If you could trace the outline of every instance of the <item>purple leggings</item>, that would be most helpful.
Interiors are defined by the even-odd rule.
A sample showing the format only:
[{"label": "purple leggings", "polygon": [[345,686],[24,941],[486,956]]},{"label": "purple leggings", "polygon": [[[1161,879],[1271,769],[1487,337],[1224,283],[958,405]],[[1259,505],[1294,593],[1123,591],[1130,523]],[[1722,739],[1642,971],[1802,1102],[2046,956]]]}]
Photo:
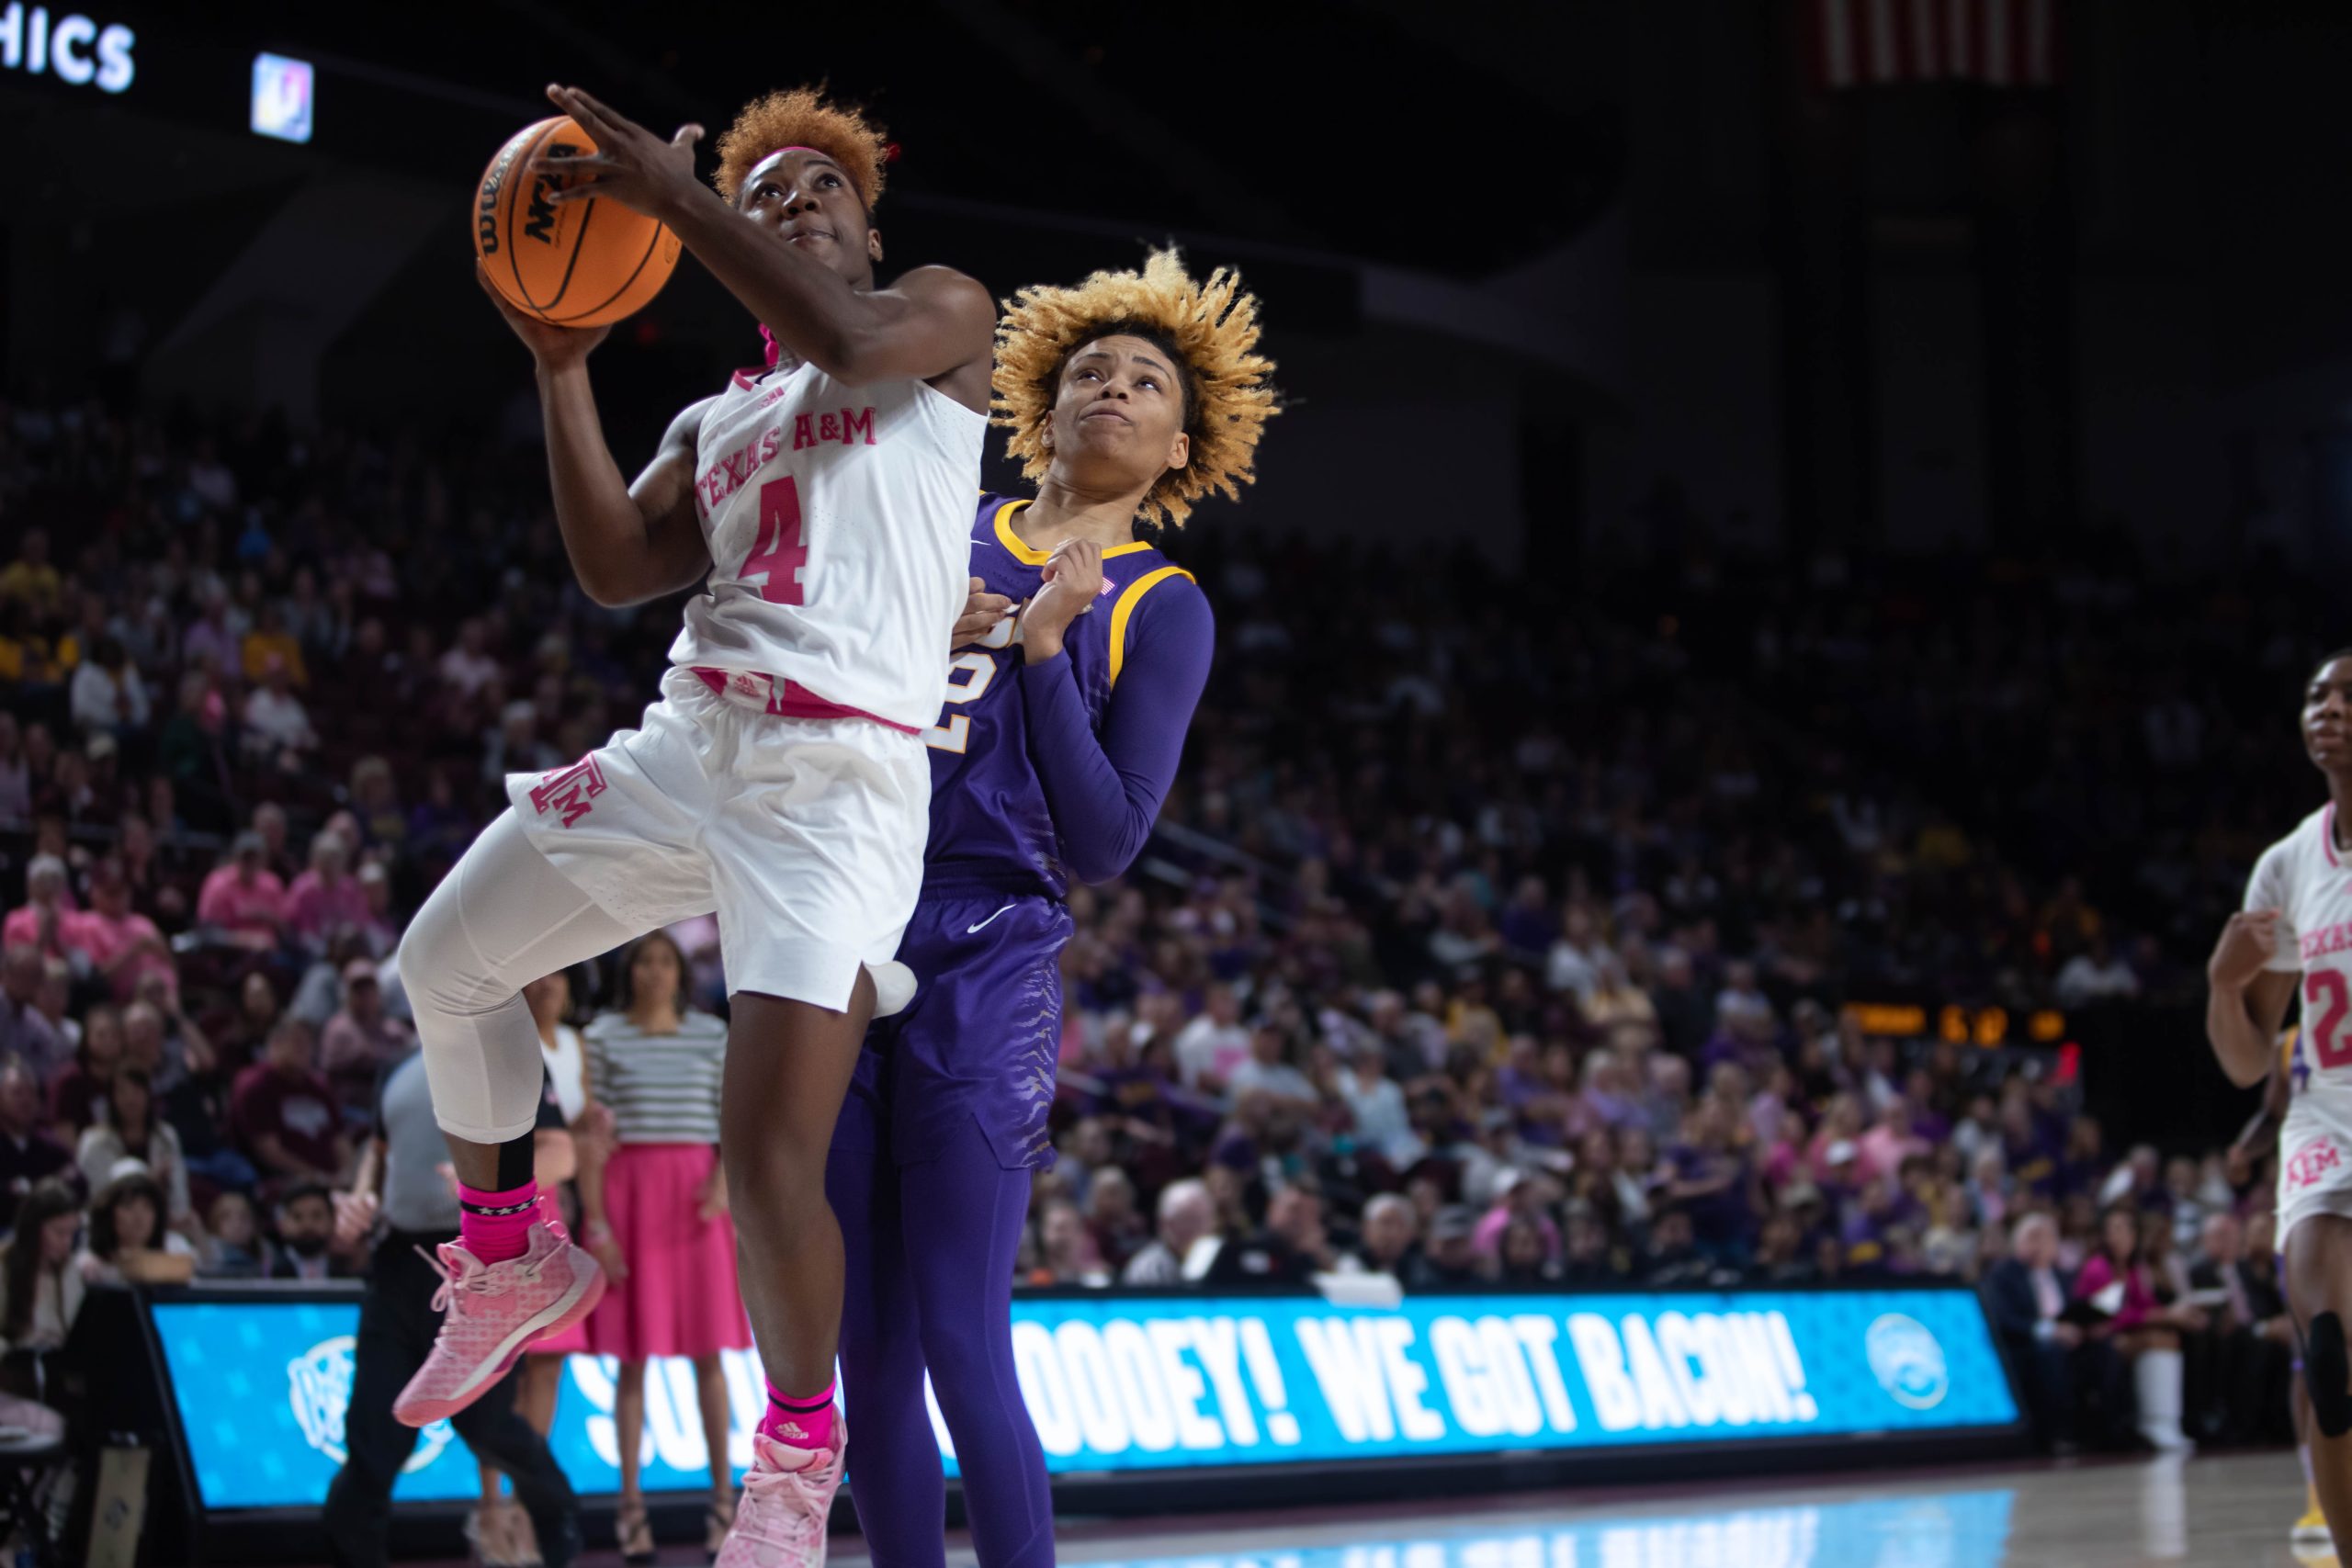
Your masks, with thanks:
[{"label": "purple leggings", "polygon": [[977,1122],[968,1117],[920,1164],[897,1165],[870,1097],[854,1090],[845,1100],[829,1155],[827,1190],[843,1235],[845,1264],[840,1355],[851,1440],[846,1450],[850,1489],[876,1568],[944,1568],[944,1484],[940,1455],[922,1390],[926,1365],[958,1459],[969,1528],[980,1568],[1051,1568],[1054,1559],[1051,1500],[1043,1454],[1020,1390],[1011,1348],[1010,1303],[1015,1257],[1026,1216],[1032,1172],[1001,1168]]}]

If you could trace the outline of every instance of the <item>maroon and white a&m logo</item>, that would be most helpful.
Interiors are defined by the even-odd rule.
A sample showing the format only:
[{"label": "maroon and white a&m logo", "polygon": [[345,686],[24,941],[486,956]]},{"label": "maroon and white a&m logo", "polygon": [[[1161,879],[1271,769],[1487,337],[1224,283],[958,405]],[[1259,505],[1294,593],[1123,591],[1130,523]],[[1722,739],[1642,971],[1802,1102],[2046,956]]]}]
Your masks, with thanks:
[{"label": "maroon and white a&m logo", "polygon": [[2289,1158],[2285,1170],[2285,1187],[2291,1192],[2314,1186],[2328,1173],[2337,1168],[2342,1163],[2342,1156],[2332,1141],[2324,1139],[2300,1148]]},{"label": "maroon and white a&m logo", "polygon": [[569,829],[591,810],[594,798],[605,793],[608,786],[593,755],[567,768],[548,773],[529,794],[537,813],[543,816],[552,809],[560,810],[562,826]]}]

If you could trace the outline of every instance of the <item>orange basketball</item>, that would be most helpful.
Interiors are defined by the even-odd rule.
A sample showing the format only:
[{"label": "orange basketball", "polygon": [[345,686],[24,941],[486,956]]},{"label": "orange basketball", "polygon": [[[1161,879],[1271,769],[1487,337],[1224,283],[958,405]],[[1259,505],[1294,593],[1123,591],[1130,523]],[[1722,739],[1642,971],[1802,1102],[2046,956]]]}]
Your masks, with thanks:
[{"label": "orange basketball", "polygon": [[542,155],[594,152],[597,144],[567,116],[534,123],[512,138],[491,161],[479,184],[474,231],[475,250],[492,285],[514,307],[552,324],[584,328],[617,321],[640,309],[662,288],[678,261],[682,243],[667,227],[608,198],[556,204],[546,199],[560,182],[538,171]]}]

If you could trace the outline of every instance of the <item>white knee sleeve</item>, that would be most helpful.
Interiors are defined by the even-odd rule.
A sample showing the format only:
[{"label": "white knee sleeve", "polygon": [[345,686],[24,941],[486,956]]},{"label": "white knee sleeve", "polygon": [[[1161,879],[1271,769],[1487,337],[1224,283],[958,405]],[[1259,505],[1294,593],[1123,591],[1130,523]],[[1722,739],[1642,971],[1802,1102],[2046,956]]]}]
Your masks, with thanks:
[{"label": "white knee sleeve", "polygon": [[533,847],[509,810],[484,830],[420,909],[401,940],[397,964],[418,1029],[437,1121],[444,1131],[459,1139],[488,1145],[503,1144],[530,1134],[537,1119],[544,1069],[537,1032],[520,993],[524,985],[620,945],[637,935],[598,907]]}]

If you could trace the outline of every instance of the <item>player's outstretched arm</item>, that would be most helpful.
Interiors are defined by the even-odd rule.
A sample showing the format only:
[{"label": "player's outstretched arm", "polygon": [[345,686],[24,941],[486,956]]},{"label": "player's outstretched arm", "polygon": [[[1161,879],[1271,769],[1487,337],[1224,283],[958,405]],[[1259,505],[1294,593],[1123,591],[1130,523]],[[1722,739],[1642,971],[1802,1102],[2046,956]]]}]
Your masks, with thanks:
[{"label": "player's outstretched arm", "polygon": [[569,557],[584,592],[607,608],[635,604],[692,587],[711,565],[693,502],[693,468],[701,419],[708,400],[692,405],[673,422],[653,458],[633,486],[625,480],[605,443],[586,367],[587,357],[610,328],[572,329],[543,323],[514,310],[489,282],[477,263],[478,280],[512,329],[533,353],[542,408],[554,505]]},{"label": "player's outstretched arm", "polygon": [[887,289],[860,292],[833,269],[766,234],[694,175],[693,147],[703,136],[701,126],[684,126],[667,141],[577,88],[550,87],[548,98],[595,138],[597,153],[546,159],[544,167],[568,177],[554,201],[609,197],[668,225],[690,252],[797,356],[851,386],[907,378],[932,381],[978,366],[982,372],[970,389],[970,407],[986,409],[985,371],[994,345],[995,302],[978,281],[946,267],[916,267]]},{"label": "player's outstretched arm", "polygon": [[2296,974],[2266,968],[2277,948],[2279,911],[2260,909],[2232,914],[2209,961],[2208,1038],[2224,1072],[2240,1088],[2261,1083],[2270,1069],[2277,1035],[2298,983]]}]

